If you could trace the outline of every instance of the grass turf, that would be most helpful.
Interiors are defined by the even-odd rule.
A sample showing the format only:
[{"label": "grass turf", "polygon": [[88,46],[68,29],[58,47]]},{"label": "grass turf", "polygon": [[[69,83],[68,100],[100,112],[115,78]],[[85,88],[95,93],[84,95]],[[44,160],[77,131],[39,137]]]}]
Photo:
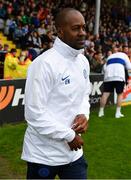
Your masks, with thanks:
[{"label": "grass turf", "polygon": [[[114,118],[115,110],[115,106],[111,107],[107,107],[105,112],[105,116],[99,119],[97,115],[98,111],[96,110],[92,110],[89,123],[89,127],[87,133],[83,135],[85,143],[84,148],[84,153],[89,165],[88,170],[88,179],[131,179],[131,145],[130,141],[131,137],[131,123],[130,116],[131,106],[126,106],[122,108],[122,112],[125,114],[125,118],[116,119]],[[23,138],[26,126],[24,122],[19,124],[10,124],[0,127],[0,179],[24,179],[26,172],[26,163],[20,159],[22,147]]]},{"label": "grass turf", "polygon": [[26,125],[23,123],[19,123],[21,124],[7,124],[0,128],[0,179],[21,179],[25,178],[26,168],[25,162],[20,159],[20,157],[22,149],[23,137]]},{"label": "grass turf", "polygon": [[84,137],[85,144],[84,147],[85,157],[87,158],[89,165],[88,172],[89,178],[94,179],[130,179],[131,177],[131,142],[130,144],[131,136],[131,123],[130,116],[131,106],[127,106],[122,108],[122,112],[126,115],[124,116],[126,117],[118,119],[114,118],[115,111],[115,107],[107,107],[105,112],[105,116],[101,118],[98,118],[98,111],[92,111],[91,114],[88,132],[87,133]]}]

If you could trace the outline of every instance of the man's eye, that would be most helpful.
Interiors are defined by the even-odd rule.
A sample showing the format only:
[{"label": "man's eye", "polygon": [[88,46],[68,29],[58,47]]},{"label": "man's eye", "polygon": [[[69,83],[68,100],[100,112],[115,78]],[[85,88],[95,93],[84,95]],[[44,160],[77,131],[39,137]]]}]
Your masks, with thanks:
[{"label": "man's eye", "polygon": [[74,27],[76,28],[72,28],[72,30],[77,31],[81,28],[78,27]]},{"label": "man's eye", "polygon": [[81,30],[86,31],[86,27],[85,26],[81,27],[77,26],[79,27],[73,27],[72,30],[75,31],[80,31]]}]

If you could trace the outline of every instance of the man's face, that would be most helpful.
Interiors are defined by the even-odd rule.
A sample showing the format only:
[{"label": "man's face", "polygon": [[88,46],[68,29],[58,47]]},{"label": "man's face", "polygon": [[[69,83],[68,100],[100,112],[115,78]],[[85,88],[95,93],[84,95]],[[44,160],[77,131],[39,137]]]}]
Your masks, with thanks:
[{"label": "man's face", "polygon": [[63,41],[64,42],[70,46],[71,47],[78,50],[84,48],[85,42],[86,33],[85,30],[85,22],[83,17],[80,13],[72,12],[67,16],[65,24],[61,27],[61,30],[60,37]]},{"label": "man's face", "polygon": [[123,52],[127,53],[128,55],[128,49],[129,51],[128,47],[124,47]]},{"label": "man's face", "polygon": [[16,52],[11,53],[14,55],[12,56],[16,56]]}]

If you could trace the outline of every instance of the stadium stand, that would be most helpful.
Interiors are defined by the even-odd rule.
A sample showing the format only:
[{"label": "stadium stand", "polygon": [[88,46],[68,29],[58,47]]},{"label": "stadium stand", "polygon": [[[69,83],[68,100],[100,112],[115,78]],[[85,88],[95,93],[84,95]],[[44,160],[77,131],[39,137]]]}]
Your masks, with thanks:
[{"label": "stadium stand", "polygon": [[[56,37],[56,33],[54,23],[54,19],[56,14],[59,9],[66,7],[73,7],[80,10],[84,16],[86,20],[87,36],[85,47],[85,52],[90,62],[91,67],[94,58],[95,59],[97,51],[101,51],[104,62],[109,52],[113,52],[116,47],[119,51],[123,51],[123,47],[126,46],[130,49],[131,45],[131,9],[130,0],[128,6],[124,4],[124,0],[120,2],[117,0],[114,1],[110,0],[109,1],[103,0],[101,3],[100,26],[98,35],[94,35],[95,11],[95,0],[39,0],[26,0],[22,1],[18,0],[6,0],[8,1],[0,0],[0,38],[2,42],[2,45],[6,43],[12,48],[17,48],[17,58],[19,55],[21,50],[27,50],[30,52],[30,56],[32,60],[41,53],[51,47],[52,47],[52,43]],[[94,72],[95,71],[101,73],[98,65],[98,69],[94,70],[90,69]],[[130,51],[128,50],[127,54],[129,55]]]}]

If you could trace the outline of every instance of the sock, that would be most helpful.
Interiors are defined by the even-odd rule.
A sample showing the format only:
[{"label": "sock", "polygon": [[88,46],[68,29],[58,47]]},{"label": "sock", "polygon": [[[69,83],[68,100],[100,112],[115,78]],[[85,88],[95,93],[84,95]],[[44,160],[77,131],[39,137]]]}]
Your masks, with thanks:
[{"label": "sock", "polygon": [[104,108],[102,107],[101,106],[99,112],[102,113],[104,113]]},{"label": "sock", "polygon": [[116,110],[116,114],[121,114],[121,107],[117,107]]}]

